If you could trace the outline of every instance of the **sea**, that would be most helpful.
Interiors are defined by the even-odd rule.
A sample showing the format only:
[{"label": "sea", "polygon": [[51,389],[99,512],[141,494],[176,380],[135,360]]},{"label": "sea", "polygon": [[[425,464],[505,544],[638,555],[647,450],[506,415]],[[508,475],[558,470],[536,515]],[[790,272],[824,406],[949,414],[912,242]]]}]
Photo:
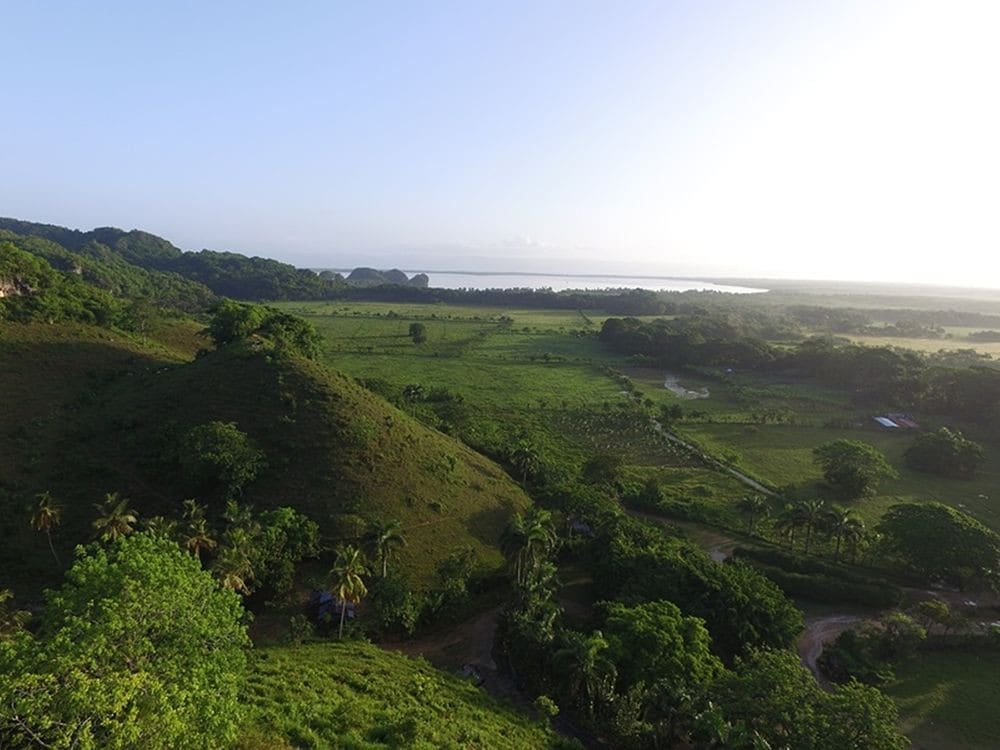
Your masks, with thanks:
[{"label": "sea", "polygon": [[738,294],[766,293],[767,289],[718,283],[693,279],[668,277],[561,274],[509,273],[404,270],[410,276],[419,273],[427,273],[430,287],[452,289],[509,289],[516,288],[564,290],[576,289],[580,290],[629,289],[637,288],[658,291],[714,291]]}]

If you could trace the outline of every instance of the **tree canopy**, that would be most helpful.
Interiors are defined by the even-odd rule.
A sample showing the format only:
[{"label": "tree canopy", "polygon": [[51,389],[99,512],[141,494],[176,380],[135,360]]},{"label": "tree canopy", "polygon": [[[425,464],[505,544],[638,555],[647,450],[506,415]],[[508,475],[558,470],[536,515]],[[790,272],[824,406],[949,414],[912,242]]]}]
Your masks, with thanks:
[{"label": "tree canopy", "polygon": [[249,645],[239,597],[220,588],[197,560],[165,537],[142,533],[121,538],[107,548],[95,546],[81,550],[61,589],[50,594],[38,636],[25,633],[0,643],[0,743],[3,747],[154,748],[217,748],[233,740],[241,712],[237,698],[246,664],[245,648]]},{"label": "tree canopy", "polygon": [[862,441],[839,439],[821,445],[814,449],[814,455],[823,470],[825,479],[842,498],[854,499],[874,494],[880,480],[897,476],[896,472],[877,448]]},{"label": "tree canopy", "polygon": [[884,536],[887,548],[914,570],[929,578],[937,577],[962,585],[978,574],[996,575],[1000,561],[1000,536],[969,515],[941,503],[933,502],[923,504],[905,503],[892,506],[883,517],[877,528]]},{"label": "tree canopy", "polygon": [[924,472],[959,478],[970,478],[984,461],[983,449],[980,445],[966,438],[959,432],[950,430],[945,426],[940,429],[920,435],[905,453],[906,464],[911,468]]}]

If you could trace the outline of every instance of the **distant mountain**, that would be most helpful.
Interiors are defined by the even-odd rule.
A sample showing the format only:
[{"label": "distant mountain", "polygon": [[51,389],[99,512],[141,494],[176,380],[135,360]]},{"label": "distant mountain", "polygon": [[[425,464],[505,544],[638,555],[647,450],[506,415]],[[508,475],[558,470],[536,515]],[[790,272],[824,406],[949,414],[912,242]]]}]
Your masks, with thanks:
[{"label": "distant mountain", "polygon": [[40,238],[56,244],[71,253],[107,263],[116,259],[148,271],[172,273],[201,285],[217,295],[251,301],[274,300],[319,299],[332,297],[344,285],[339,278],[319,275],[307,269],[299,269],[276,260],[246,256],[238,253],[203,250],[199,252],[182,251],[164,238],[138,230],[126,231],[111,227],[99,228],[86,232],[53,225],[21,221],[13,218],[0,218],[0,229],[23,238]]},{"label": "distant mountain", "polygon": [[365,267],[360,267],[355,269],[346,277],[346,282],[352,286],[370,286],[393,285],[426,288],[429,283],[429,277],[425,274],[417,274],[410,278],[402,271],[398,269],[393,269],[386,271],[380,271],[376,269]]}]

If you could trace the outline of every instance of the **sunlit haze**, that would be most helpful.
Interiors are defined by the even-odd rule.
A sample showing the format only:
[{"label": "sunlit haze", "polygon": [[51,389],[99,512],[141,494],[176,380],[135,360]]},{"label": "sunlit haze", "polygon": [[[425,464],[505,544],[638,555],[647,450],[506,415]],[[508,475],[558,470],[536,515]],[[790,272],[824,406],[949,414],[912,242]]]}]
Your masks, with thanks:
[{"label": "sunlit haze", "polygon": [[8,107],[0,133],[0,215],[86,228],[104,224],[147,229],[187,249],[211,248],[277,257],[300,265],[346,267],[359,264],[434,269],[811,278],[947,283],[1000,287],[1000,4],[993,2],[787,2],[223,3],[5,3],[0,63]]}]

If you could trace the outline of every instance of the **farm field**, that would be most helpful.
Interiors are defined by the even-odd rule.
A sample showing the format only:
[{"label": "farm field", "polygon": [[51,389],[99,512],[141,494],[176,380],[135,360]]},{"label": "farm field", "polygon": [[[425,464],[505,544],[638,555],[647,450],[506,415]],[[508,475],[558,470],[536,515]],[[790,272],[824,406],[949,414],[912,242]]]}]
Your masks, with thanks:
[{"label": "farm field", "polygon": [[1000,668],[1000,653],[985,653],[938,652],[925,654],[896,668],[896,679],[884,689],[897,702],[903,730],[917,750],[994,750],[1000,735],[1000,682],[996,679]]},{"label": "farm field", "polygon": [[[797,495],[828,496],[811,450],[820,444],[840,438],[863,440],[882,450],[901,476],[882,482],[878,496],[856,504],[865,521],[874,522],[893,502],[937,500],[968,510],[993,528],[1000,528],[1000,469],[988,444],[986,467],[972,480],[955,480],[917,473],[903,466],[903,453],[912,441],[913,433],[882,430],[872,425],[870,411],[853,404],[846,393],[809,382],[771,378],[755,373],[666,373],[658,369],[635,367],[602,346],[594,334],[605,316],[567,311],[508,310],[444,304],[318,303],[279,303],[283,309],[307,316],[324,338],[326,363],[362,380],[379,380],[394,393],[415,382],[426,389],[441,388],[461,395],[470,413],[471,433],[484,442],[494,444],[528,434],[537,441],[543,458],[559,457],[578,464],[595,452],[621,453],[629,475],[637,484],[656,477],[670,503],[689,501],[716,508],[715,520],[727,525],[739,523],[731,505],[747,492],[741,483],[715,470],[692,465],[688,457],[670,450],[630,413],[618,410],[632,398],[655,410],[662,406],[679,405],[687,416],[674,426],[676,432],[767,485],[793,488]],[[407,334],[410,322],[424,322],[428,341],[416,346]],[[667,376],[682,389],[708,397],[684,398],[664,387]],[[632,391],[624,390],[616,371],[629,377]],[[924,426],[937,426],[941,422],[915,415]]]}]

